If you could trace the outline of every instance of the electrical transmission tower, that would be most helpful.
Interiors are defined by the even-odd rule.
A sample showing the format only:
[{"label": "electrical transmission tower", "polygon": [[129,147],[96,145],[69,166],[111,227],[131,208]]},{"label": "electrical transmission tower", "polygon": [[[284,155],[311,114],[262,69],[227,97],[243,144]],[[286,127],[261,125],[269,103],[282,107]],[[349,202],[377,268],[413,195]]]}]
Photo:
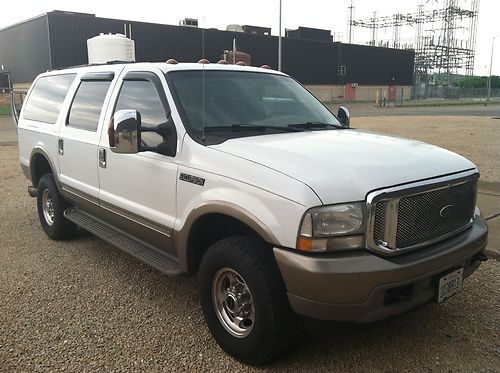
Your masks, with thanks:
[{"label": "electrical transmission tower", "polygon": [[[435,0],[429,4],[429,0],[425,5],[419,5],[415,13],[398,13],[387,16],[377,16],[375,12],[371,18],[358,20],[350,20],[350,28],[364,28],[370,31],[367,44],[402,49],[415,49],[415,81],[428,82],[430,74],[436,74],[440,79],[439,84],[445,86],[451,86],[453,74],[461,73],[467,76],[473,76],[476,41],[479,0]],[[387,31],[392,29],[391,38],[376,40],[380,29]],[[402,38],[411,35],[410,41],[402,42]],[[351,4],[350,9],[354,6]]]}]

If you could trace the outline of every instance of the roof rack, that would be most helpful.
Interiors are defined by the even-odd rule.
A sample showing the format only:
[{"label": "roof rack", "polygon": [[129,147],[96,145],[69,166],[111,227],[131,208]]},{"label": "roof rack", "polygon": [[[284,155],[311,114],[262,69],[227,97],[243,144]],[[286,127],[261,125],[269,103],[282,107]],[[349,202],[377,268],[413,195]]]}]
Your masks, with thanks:
[{"label": "roof rack", "polygon": [[137,63],[137,61],[131,61],[111,60],[113,61],[108,61],[104,63],[86,64],[77,65],[64,67],[61,67],[49,70],[47,71],[57,71],[62,70],[75,68],[79,68],[95,66],[113,65],[118,64],[130,64]]}]

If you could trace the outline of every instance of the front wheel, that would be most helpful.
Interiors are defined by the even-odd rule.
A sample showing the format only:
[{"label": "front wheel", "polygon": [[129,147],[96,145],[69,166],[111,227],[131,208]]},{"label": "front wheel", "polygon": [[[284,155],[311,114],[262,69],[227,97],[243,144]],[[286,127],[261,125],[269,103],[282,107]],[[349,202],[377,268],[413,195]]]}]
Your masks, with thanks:
[{"label": "front wheel", "polygon": [[209,248],[202,259],[199,275],[199,287],[201,307],[209,328],[214,338],[223,349],[238,360],[252,364],[261,364],[271,360],[284,352],[295,341],[299,328],[298,319],[289,306],[285,287],[271,249],[268,245],[257,237],[245,236],[227,238],[217,242]]}]

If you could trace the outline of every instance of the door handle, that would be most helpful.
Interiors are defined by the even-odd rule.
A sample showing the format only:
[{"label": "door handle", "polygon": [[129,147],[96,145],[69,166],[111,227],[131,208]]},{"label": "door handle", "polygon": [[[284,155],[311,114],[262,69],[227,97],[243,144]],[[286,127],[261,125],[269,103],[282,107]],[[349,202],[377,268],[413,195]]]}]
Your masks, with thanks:
[{"label": "door handle", "polygon": [[99,166],[102,168],[106,168],[106,150],[103,148],[99,148]]},{"label": "door handle", "polygon": [[58,153],[61,155],[65,154],[64,153],[64,143],[62,138],[59,138],[58,141]]}]

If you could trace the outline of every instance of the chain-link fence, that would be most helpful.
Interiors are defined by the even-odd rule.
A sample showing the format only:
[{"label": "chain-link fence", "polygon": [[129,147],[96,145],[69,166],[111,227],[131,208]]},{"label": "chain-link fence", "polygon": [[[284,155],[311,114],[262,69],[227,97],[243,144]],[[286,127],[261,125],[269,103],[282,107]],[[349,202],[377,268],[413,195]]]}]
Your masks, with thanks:
[{"label": "chain-link fence", "polygon": [[376,86],[340,85],[338,86],[310,86],[306,87],[322,102],[328,104],[336,104],[352,102],[369,102],[383,106],[396,103],[398,105],[402,105],[412,97],[413,87],[409,86]]},{"label": "chain-link fence", "polygon": [[328,104],[338,104],[352,102],[365,102],[380,106],[392,106],[415,105],[429,103],[444,103],[448,102],[452,103],[482,101],[486,101],[490,96],[492,100],[500,100],[500,89],[491,89],[488,97],[488,88],[473,88],[422,86],[352,86],[348,85],[328,86],[313,85],[307,87],[321,102]]},{"label": "chain-link fence", "polygon": [[495,98],[500,98],[500,89],[490,89],[490,96],[488,96],[488,88],[449,87],[435,86],[430,85],[428,86],[421,86],[417,85],[413,87],[413,96],[416,100],[425,99],[459,100],[466,99],[487,99],[488,97]]}]

